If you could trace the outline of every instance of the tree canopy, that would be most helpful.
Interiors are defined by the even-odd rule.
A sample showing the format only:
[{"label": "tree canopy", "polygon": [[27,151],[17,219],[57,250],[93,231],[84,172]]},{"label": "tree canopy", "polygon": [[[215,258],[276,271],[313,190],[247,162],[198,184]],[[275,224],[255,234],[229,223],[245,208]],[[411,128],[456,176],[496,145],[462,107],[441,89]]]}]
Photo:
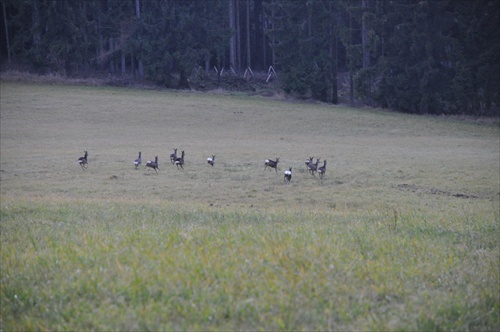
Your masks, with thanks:
[{"label": "tree canopy", "polygon": [[491,0],[185,0],[2,0],[1,52],[3,66],[22,66],[38,73],[56,73],[67,76],[120,75],[149,80],[168,87],[190,88],[188,79],[194,70],[215,71],[232,71],[241,75],[246,69],[266,72],[271,65],[277,73],[285,92],[301,98],[311,98],[335,104],[339,102],[339,77],[347,78],[348,100],[410,113],[499,115],[500,102],[500,2]]}]

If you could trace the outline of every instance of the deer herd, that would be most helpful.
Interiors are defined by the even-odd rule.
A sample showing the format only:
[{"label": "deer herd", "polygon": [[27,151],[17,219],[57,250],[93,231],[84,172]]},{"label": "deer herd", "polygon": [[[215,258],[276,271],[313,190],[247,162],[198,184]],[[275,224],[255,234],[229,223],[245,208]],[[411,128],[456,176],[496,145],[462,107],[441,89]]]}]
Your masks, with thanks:
[{"label": "deer herd", "polygon": [[[313,157],[305,159],[305,164],[308,171],[311,175],[315,176],[315,173],[318,173],[320,179],[323,179],[326,173],[327,159],[323,160],[323,165],[319,167],[320,159],[317,157],[315,163]],[[184,165],[185,152],[183,149],[180,156],[177,155],[177,148],[173,148],[174,152],[170,156],[170,162],[178,168],[183,169]],[[270,159],[266,159],[264,163],[264,169],[265,171],[268,167],[270,170],[275,169],[276,174],[278,169],[279,157],[274,160]],[[145,165],[146,168],[152,168],[157,174],[160,169],[157,155],[154,160],[148,160]],[[77,160],[82,169],[86,170],[88,166],[88,152],[84,150],[84,155]],[[292,178],[292,167],[290,167],[284,171],[284,183],[290,183]],[[139,150],[137,159],[134,160],[134,166],[136,170],[142,162],[142,154]],[[215,163],[215,155],[207,158],[207,164],[213,167]]]}]

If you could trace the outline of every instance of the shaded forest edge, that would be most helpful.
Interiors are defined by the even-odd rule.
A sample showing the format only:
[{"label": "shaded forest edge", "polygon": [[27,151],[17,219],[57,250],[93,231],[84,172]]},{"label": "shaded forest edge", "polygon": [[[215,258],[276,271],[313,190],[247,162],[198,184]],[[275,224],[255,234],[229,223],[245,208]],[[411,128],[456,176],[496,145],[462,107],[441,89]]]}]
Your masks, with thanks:
[{"label": "shaded forest edge", "polygon": [[123,0],[26,1],[1,0],[3,23],[0,27],[0,50],[3,77],[38,75],[47,80],[61,79],[107,85],[211,91],[219,89],[266,95],[278,95],[295,100],[313,100],[333,104],[363,105],[414,114],[459,115],[500,117],[500,2],[495,0],[243,0],[171,0],[167,1]]},{"label": "shaded forest edge", "polygon": [[[284,92],[282,84],[276,74],[270,76],[266,73],[256,72],[244,77],[231,73],[221,75],[209,74],[201,72],[195,75],[190,76],[188,80],[189,88],[179,88],[176,84],[172,87],[166,87],[145,79],[140,79],[134,77],[107,75],[94,75],[91,77],[68,77],[56,73],[46,74],[31,73],[26,70],[19,70],[4,68],[0,71],[0,82],[7,82],[32,83],[45,84],[87,86],[99,86],[122,87],[135,89],[156,90],[174,90],[174,89],[221,94],[242,93],[250,96],[255,95],[290,102],[319,102],[317,100],[303,96],[295,96]],[[339,83],[339,104],[341,104],[357,107],[364,106],[361,101],[357,101],[353,104],[349,104],[349,100],[348,96],[349,90],[347,79],[348,73],[342,75],[344,83]],[[178,75],[174,75],[174,78],[179,79]]]},{"label": "shaded forest edge", "polygon": [[[159,90],[172,90],[176,89],[190,91],[196,91],[218,93],[227,93],[236,92],[251,95],[258,95],[266,97],[272,97],[285,100],[305,100],[308,98],[294,98],[293,96],[285,94],[279,81],[276,77],[268,80],[266,73],[255,73],[250,77],[242,77],[233,74],[221,75],[213,75],[202,73],[188,77],[188,86],[182,88],[177,85],[168,87],[146,79],[141,79],[131,76],[97,75],[82,77],[75,76],[70,77],[54,73],[39,74],[30,72],[25,70],[19,70],[4,68],[0,73],[0,79],[4,82],[11,82],[32,83],[65,85],[98,86],[123,87],[136,89]],[[173,75],[173,78],[179,80],[178,75]]]},{"label": "shaded forest edge", "polygon": [[[298,98],[284,93],[281,84],[278,79],[268,82],[263,81],[262,75],[249,79],[244,79],[230,76],[220,80],[215,77],[193,82],[193,88],[189,89],[194,93],[198,92],[225,95],[230,95],[234,93],[239,93],[251,96],[259,96],[284,102],[299,103],[322,103],[313,99]],[[35,74],[24,71],[10,70],[4,70],[0,72],[0,83],[5,82],[28,84],[87,86],[100,87],[98,86],[119,87],[141,90],[155,90],[159,91],[168,90],[173,90],[148,81],[129,78],[106,76],[99,77],[73,78],[63,77],[57,74]],[[454,114],[421,114],[421,116],[434,116],[479,124],[493,124],[500,127],[500,116],[496,115],[492,116],[480,115]],[[340,85],[342,88],[341,98],[338,105],[349,107],[362,108],[367,107],[360,100],[351,105],[348,96],[349,89],[348,82],[348,75],[346,72],[343,77],[345,83]],[[384,109],[385,112],[398,112],[390,109]]]}]

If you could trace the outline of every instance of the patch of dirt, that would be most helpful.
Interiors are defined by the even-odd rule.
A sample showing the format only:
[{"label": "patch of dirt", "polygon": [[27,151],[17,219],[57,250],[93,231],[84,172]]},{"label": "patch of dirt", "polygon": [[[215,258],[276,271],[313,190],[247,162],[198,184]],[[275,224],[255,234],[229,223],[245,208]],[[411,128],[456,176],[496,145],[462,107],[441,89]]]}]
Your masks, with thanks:
[{"label": "patch of dirt", "polygon": [[418,194],[424,194],[444,196],[451,196],[459,198],[471,199],[475,199],[480,198],[478,195],[462,193],[458,193],[450,191],[438,189],[439,188],[428,188],[420,186],[409,184],[399,184],[391,186],[394,188],[402,191],[406,191]]}]

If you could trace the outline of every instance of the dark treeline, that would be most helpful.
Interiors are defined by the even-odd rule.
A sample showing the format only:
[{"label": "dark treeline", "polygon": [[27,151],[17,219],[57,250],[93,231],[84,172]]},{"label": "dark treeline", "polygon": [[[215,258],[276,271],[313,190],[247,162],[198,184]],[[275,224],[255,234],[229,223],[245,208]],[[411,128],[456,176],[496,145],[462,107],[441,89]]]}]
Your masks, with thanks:
[{"label": "dark treeline", "polygon": [[213,73],[223,70],[242,75],[247,68],[257,71],[266,71],[273,65],[285,91],[298,97],[311,98],[336,104],[339,100],[338,77],[342,74],[349,88],[347,99],[410,113],[497,115],[500,105],[500,2],[496,0],[229,0],[2,0],[1,50],[3,67],[21,67],[40,73],[57,73],[64,76],[88,77],[104,73],[148,80],[169,87],[189,88],[189,79],[195,69]]}]

